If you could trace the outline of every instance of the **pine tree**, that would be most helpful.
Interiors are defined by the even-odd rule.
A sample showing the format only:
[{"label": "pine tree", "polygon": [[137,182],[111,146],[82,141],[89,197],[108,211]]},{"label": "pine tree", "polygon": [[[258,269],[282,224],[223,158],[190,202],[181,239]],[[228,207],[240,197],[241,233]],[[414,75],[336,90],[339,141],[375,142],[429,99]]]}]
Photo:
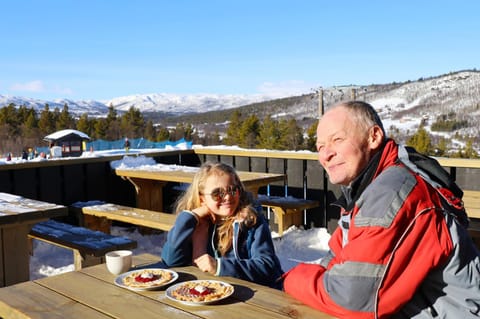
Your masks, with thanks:
[{"label": "pine tree", "polygon": [[28,109],[25,105],[21,105],[17,110],[17,114],[18,124],[20,125],[26,122],[28,117],[29,117],[32,112],[35,113],[34,109],[32,108]]},{"label": "pine tree", "polygon": [[241,116],[242,118],[241,112],[237,110],[235,110],[232,114],[231,119],[230,117],[230,122],[226,131],[226,136],[223,141],[226,145],[236,145],[240,144],[240,130],[242,121]]},{"label": "pine tree", "polygon": [[281,131],[281,140],[280,138],[281,143],[280,150],[298,150],[303,148],[303,139],[304,141],[302,129],[298,126],[296,121],[293,117],[293,119],[281,121],[280,125]]},{"label": "pine tree", "polygon": [[152,120],[148,120],[146,124],[144,136],[147,140],[151,141],[155,141],[156,135],[156,131],[154,126]]},{"label": "pine tree", "polygon": [[184,132],[182,137],[187,141],[192,141],[195,133],[195,131],[191,124],[189,123],[185,124],[187,125],[183,124]]},{"label": "pine tree", "polygon": [[158,130],[158,132],[156,136],[156,141],[160,142],[167,141],[168,141],[170,137],[170,133],[167,129],[163,127],[159,127]]},{"label": "pine tree", "polygon": [[258,137],[258,141],[257,148],[264,149],[279,149],[280,143],[280,133],[277,121],[272,120],[270,116],[266,116],[263,120],[259,130]]},{"label": "pine tree", "polygon": [[431,139],[428,133],[424,127],[420,126],[416,133],[407,141],[407,145],[414,147],[417,151],[423,154],[430,155],[434,155],[433,153],[433,149]]},{"label": "pine tree", "polygon": [[435,148],[435,156],[445,156],[447,151],[448,146],[448,142],[446,138],[442,137],[441,137],[438,142],[438,143]]},{"label": "pine tree", "polygon": [[41,134],[44,135],[48,135],[54,132],[56,128],[54,116],[50,111],[48,103],[47,105],[46,103],[44,109],[40,114],[39,120],[38,122],[38,126]]},{"label": "pine tree", "polygon": [[20,122],[18,113],[14,103],[12,103],[7,106],[0,109],[0,124],[5,127],[5,132],[6,136],[2,140],[8,139],[12,139],[16,137],[20,134]]},{"label": "pine tree", "polygon": [[306,137],[305,144],[306,150],[312,151],[313,152],[317,151],[316,144],[316,132],[318,124],[318,120],[317,120],[308,128],[306,133],[307,135],[307,139]]},{"label": "pine tree", "polygon": [[176,141],[184,137],[185,133],[185,129],[183,121],[182,123],[177,123],[176,127],[175,128],[170,134],[170,141]]},{"label": "pine tree", "polygon": [[97,139],[106,139],[107,126],[107,122],[103,119],[96,119],[94,122],[93,126],[94,132],[94,138]]},{"label": "pine tree", "polygon": [[122,133],[126,136],[134,138],[142,137],[144,129],[145,123],[143,116],[139,110],[133,106],[131,106],[128,111],[121,118],[120,125],[120,129]]},{"label": "pine tree", "polygon": [[117,120],[118,119],[116,110],[114,108],[112,104],[110,104],[108,108],[108,113],[106,119],[108,124],[109,124]]},{"label": "pine tree", "polygon": [[464,148],[463,147],[462,157],[467,158],[478,158],[478,154],[474,148],[473,147],[473,141],[472,139],[468,139]]},{"label": "pine tree", "polygon": [[107,128],[105,132],[105,138],[108,140],[117,140],[122,138],[122,137],[127,135],[127,133],[123,133],[120,127],[120,120],[118,117],[117,112],[114,108],[112,104],[110,104],[108,108],[108,113],[106,118],[105,119],[106,124]]},{"label": "pine tree", "polygon": [[257,139],[259,132],[259,120],[256,115],[252,114],[242,124],[240,129],[239,136],[240,137],[239,146],[246,148],[255,148],[257,143]]},{"label": "pine tree", "polygon": [[92,135],[92,124],[89,119],[87,113],[83,113],[77,122],[76,127],[77,130],[82,132],[86,134],[91,137]]},{"label": "pine tree", "polygon": [[35,112],[30,112],[24,123],[23,128],[23,136],[27,138],[32,138],[37,137],[39,136],[38,121],[37,117]]},{"label": "pine tree", "polygon": [[56,126],[57,130],[68,129],[72,129],[75,127],[75,123],[74,118],[70,115],[68,107],[67,103],[66,105],[65,103],[61,112],[58,117],[57,125]]},{"label": "pine tree", "polygon": [[64,128],[60,126],[60,122],[59,120],[61,112],[59,108],[57,107],[55,107],[52,113],[53,123],[54,123],[54,127],[56,131],[64,129]]}]

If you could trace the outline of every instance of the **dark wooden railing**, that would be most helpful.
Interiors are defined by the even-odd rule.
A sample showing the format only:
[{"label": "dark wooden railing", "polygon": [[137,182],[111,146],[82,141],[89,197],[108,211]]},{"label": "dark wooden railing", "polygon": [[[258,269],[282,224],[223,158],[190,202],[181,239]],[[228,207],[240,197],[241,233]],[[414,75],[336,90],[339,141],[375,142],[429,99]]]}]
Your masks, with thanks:
[{"label": "dark wooden railing", "polygon": [[[325,226],[335,229],[338,211],[329,205],[339,194],[339,188],[329,183],[323,170],[318,162],[316,153],[309,152],[275,151],[207,147],[187,150],[174,150],[145,153],[140,156],[153,157],[157,163],[197,166],[206,161],[222,161],[230,164],[239,170],[288,174],[286,183],[276,183],[260,189],[260,193],[274,195],[289,195],[301,198],[314,199],[321,201],[320,207],[309,210],[306,216],[306,225]],[[65,160],[60,159],[47,161],[0,165],[0,191],[11,193],[35,199],[66,205],[81,201],[99,200],[131,206],[135,204],[135,191],[130,183],[113,174],[110,164],[113,161],[122,159],[124,155],[114,155],[101,157],[82,157]],[[460,187],[471,190],[480,190],[480,160],[438,158],[439,162],[455,176]],[[164,202],[168,204],[176,195],[174,187],[166,187]]]}]

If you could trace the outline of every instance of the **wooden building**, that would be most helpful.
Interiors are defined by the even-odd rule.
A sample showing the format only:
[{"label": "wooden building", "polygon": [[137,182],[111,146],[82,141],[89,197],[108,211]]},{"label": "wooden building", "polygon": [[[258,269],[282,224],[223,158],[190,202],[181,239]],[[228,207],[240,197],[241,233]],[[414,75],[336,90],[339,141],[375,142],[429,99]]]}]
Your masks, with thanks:
[{"label": "wooden building", "polygon": [[[76,157],[81,156],[81,155],[85,149],[85,142],[90,140],[89,136],[82,132],[77,130],[69,129],[64,129],[66,130],[61,130],[44,137],[44,140],[48,142],[51,150],[51,157]],[[57,150],[61,149],[61,156]],[[55,150],[57,152],[52,152]]]}]

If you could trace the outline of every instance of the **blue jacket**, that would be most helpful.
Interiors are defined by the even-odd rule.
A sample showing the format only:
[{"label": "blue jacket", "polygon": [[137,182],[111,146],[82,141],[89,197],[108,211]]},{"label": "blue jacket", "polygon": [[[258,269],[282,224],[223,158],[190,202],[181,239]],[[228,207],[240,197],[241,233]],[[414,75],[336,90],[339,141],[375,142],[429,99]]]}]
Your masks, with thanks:
[{"label": "blue jacket", "polygon": [[[234,222],[234,237],[232,247],[225,256],[219,256],[216,251],[214,243],[214,236],[216,229],[216,225],[212,224],[209,228],[209,232],[210,244],[207,246],[208,254],[217,259],[217,276],[230,276],[246,280],[276,288],[281,288],[277,280],[283,273],[278,257],[276,256],[269,226],[263,214],[258,214],[257,220],[257,224],[250,228],[246,228],[242,223]],[[196,217],[191,213],[187,211],[183,211],[178,214],[174,227],[169,232],[167,236],[167,240],[162,250],[161,256],[163,263],[168,267],[192,265],[192,242],[191,238],[197,223]]]}]

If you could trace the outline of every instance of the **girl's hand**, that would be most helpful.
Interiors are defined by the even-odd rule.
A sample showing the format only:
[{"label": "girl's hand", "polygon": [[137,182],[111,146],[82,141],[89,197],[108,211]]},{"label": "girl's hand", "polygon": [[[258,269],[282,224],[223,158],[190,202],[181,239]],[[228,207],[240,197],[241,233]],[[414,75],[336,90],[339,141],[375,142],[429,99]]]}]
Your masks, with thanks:
[{"label": "girl's hand", "polygon": [[[209,241],[208,237],[208,233],[210,222],[208,218],[209,214],[205,215],[204,211],[197,208],[193,212],[198,217],[198,222],[196,226],[192,235],[192,261],[193,261],[200,256],[207,253],[207,246]],[[203,213],[204,215],[199,215]]]},{"label": "girl's hand", "polygon": [[214,215],[215,214],[211,213],[209,208],[204,204],[200,205],[202,206],[196,208],[192,210],[199,218],[201,220],[206,220],[213,221],[215,220]]},{"label": "girl's hand", "polygon": [[195,259],[194,260],[195,265],[196,264],[198,268],[204,272],[207,272],[211,274],[216,275],[215,274],[217,270],[217,262],[214,258],[207,254],[204,254],[199,257]]},{"label": "girl's hand", "polygon": [[207,252],[207,246],[209,241],[208,238],[208,224],[205,220],[201,220],[197,225],[192,235],[192,261],[193,261],[200,256],[206,254]]}]

